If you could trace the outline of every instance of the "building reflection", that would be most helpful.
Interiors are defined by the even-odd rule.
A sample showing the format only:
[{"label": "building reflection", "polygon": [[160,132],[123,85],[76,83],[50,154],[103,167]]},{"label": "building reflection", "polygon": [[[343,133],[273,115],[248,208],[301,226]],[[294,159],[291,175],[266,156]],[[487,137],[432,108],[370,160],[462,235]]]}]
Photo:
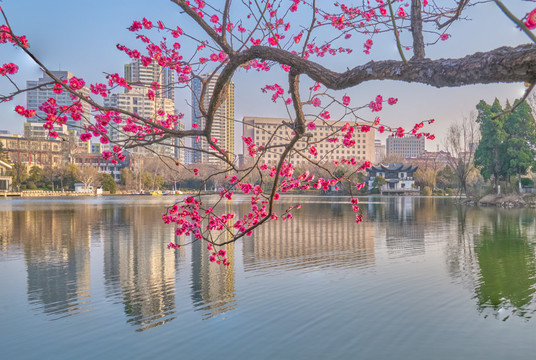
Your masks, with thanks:
[{"label": "building reflection", "polygon": [[[227,251],[227,257],[230,262],[229,266],[218,265],[209,261],[210,252],[207,248],[206,242],[197,241],[192,244],[192,266],[191,295],[194,308],[199,311],[203,312],[203,317],[207,319],[232,310],[236,307],[235,292],[235,264],[234,243],[229,244],[221,248]],[[231,240],[230,233],[214,233],[213,236],[219,236],[218,241],[227,240]],[[226,214],[232,211],[230,203],[225,204]],[[227,224],[232,227],[233,221]]]},{"label": "building reflection", "polygon": [[293,219],[285,221],[281,220],[271,221],[256,229],[251,237],[243,239],[243,257],[245,271],[259,270],[269,268],[300,269],[320,267],[371,267],[375,264],[374,243],[375,225],[368,221],[359,224],[355,224],[355,214],[348,203],[333,203],[327,208],[325,204],[311,203],[298,210],[293,212]]},{"label": "building reflection", "polygon": [[22,246],[27,267],[28,298],[31,305],[41,310],[46,314],[57,318],[89,310],[90,296],[90,237],[89,224],[95,220],[95,214],[90,211],[87,206],[81,205],[74,210],[58,206],[50,205],[46,210],[29,208],[23,209],[16,209],[10,212],[2,212],[0,235],[4,246]]},{"label": "building reflection", "polygon": [[159,224],[158,211],[153,207],[130,206],[126,207],[114,208],[106,217],[108,240],[104,245],[104,276],[108,297],[118,299],[124,306],[124,310],[130,324],[136,327],[136,331],[141,331],[161,325],[174,319],[176,311],[175,306],[175,273],[178,260],[182,254],[182,250],[168,250],[165,244],[175,240],[173,228]]},{"label": "building reflection", "polygon": [[381,198],[381,203],[371,202],[368,206],[368,211],[371,218],[371,222],[378,222],[378,227],[376,237],[380,238],[384,237],[388,255],[393,258],[421,255],[425,253],[425,221],[424,217],[430,216],[430,212],[435,210],[434,204],[419,204],[416,207],[416,201],[429,200],[431,199],[418,199],[406,196],[390,197]]}]

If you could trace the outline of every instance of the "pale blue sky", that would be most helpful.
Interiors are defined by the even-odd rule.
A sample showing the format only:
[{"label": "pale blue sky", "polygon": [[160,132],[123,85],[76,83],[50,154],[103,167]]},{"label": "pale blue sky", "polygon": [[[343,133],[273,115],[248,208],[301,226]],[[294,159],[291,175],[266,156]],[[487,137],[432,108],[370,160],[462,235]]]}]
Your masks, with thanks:
[{"label": "pale blue sky", "polygon": [[[166,24],[175,24],[187,29],[195,29],[194,24],[179,13],[177,6],[166,0],[143,1],[139,0],[96,0],[90,1],[44,0],[2,0],[0,4],[6,12],[12,26],[17,33],[27,35],[33,52],[51,69],[69,70],[89,83],[103,82],[102,72],[123,74],[123,65],[129,61],[128,57],[114,48],[117,42],[134,46],[133,35],[125,29],[134,21],[146,17],[152,21],[161,20]],[[436,134],[438,140],[427,143],[427,148],[432,151],[441,146],[442,136],[449,124],[469,115],[479,100],[483,99],[489,102],[498,97],[502,102],[520,97],[524,89],[523,84],[498,84],[439,89],[424,85],[387,81],[374,81],[340,93],[350,95],[354,104],[366,104],[378,94],[397,97],[399,101],[395,107],[386,106],[380,116],[385,123],[391,126],[410,126],[416,122],[432,118],[436,119],[435,125],[428,130]],[[453,36],[448,40],[427,50],[427,58],[458,57],[476,52],[489,50],[501,46],[522,44],[530,41],[499,10],[492,2],[476,7],[467,13],[472,21],[459,22],[447,31]],[[281,104],[273,104],[268,96],[259,90],[266,84],[285,83],[286,74],[278,69],[269,73],[246,72],[241,70],[235,77],[235,118],[240,119],[244,116],[285,116],[286,112]],[[375,40],[372,55],[362,54],[364,38],[353,37],[344,45],[356,49],[352,54],[324,60],[339,71],[370,60],[399,59],[390,34]],[[41,71],[23,55],[9,46],[3,45],[0,49],[0,63],[13,62],[18,64],[21,69],[14,79],[23,87],[26,80],[40,78]],[[26,103],[23,95],[9,103],[0,105],[0,129],[7,129],[14,133],[21,133],[24,120],[13,113],[14,105]],[[190,111],[186,103],[191,101],[188,91],[177,91],[176,107],[184,113],[187,126],[190,119]],[[536,2],[515,0],[506,2],[519,17],[536,7]],[[0,79],[0,93],[5,93],[7,88],[5,79]],[[362,116],[373,119],[375,115],[366,110]],[[453,4],[450,0],[437,0],[436,4]],[[223,1],[211,2],[218,5]]]}]

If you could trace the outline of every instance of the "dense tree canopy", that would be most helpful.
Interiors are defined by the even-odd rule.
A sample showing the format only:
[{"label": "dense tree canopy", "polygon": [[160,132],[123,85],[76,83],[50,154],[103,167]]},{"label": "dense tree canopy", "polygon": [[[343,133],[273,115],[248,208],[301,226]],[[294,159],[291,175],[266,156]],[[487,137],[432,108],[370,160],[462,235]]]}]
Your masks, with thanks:
[{"label": "dense tree canopy", "polygon": [[530,168],[536,165],[535,159],[536,153],[533,146],[536,142],[536,128],[530,106],[524,101],[517,100],[513,107],[507,104],[505,112],[496,98],[493,104],[489,105],[482,101],[476,106],[479,112],[477,121],[480,125],[482,137],[475,154],[475,164],[481,167],[481,173],[485,179],[493,178],[496,185],[500,179],[508,180],[511,176],[517,176],[521,182],[521,175],[525,175]]}]

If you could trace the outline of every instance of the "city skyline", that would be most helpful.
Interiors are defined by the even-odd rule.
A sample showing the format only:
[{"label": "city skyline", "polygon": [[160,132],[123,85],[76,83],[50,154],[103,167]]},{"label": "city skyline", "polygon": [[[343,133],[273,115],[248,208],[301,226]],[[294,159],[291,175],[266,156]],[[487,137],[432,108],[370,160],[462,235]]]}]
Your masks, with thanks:
[{"label": "city skyline", "polygon": [[[161,19],[166,23],[174,24],[179,21],[177,7],[167,2],[156,2],[149,7],[139,6],[122,6],[118,3],[106,4],[107,12],[99,12],[100,0],[92,6],[72,3],[62,0],[54,8],[34,0],[20,1],[4,1],[2,6],[16,32],[27,35],[33,52],[52,68],[67,69],[90,83],[102,81],[102,70],[108,73],[121,72],[127,60],[126,56],[114,48],[118,42],[134,46],[133,36],[125,29],[134,19],[138,20],[145,16],[154,20]],[[420,121],[435,117],[436,123],[425,130],[436,134],[437,139],[427,143],[427,149],[435,149],[440,143],[448,125],[469,116],[481,98],[490,103],[496,96],[502,103],[521,97],[525,88],[523,84],[495,84],[439,89],[424,85],[399,83],[392,81],[376,81],[348,90],[347,95],[357,102],[365,104],[379,94],[398,97],[399,101],[396,106],[385,108],[380,115],[387,126],[401,125],[407,128]],[[449,30],[450,39],[437,46],[427,48],[427,56],[434,58],[458,57],[478,51],[485,51],[498,46],[525,43],[531,41],[505,17],[494,4],[483,4],[477,7],[468,9],[467,15],[474,21],[460,21]],[[282,71],[272,71],[268,74],[252,74],[241,70],[233,78],[236,88],[235,121],[247,116],[260,116],[279,117],[286,116],[285,106],[272,103],[269,98],[261,93],[260,88],[275,81],[284,81],[286,74]],[[359,41],[353,44],[355,50],[353,54],[328,60],[335,70],[347,69],[349,63],[361,63],[382,58],[398,58],[397,51],[387,35],[377,41],[388,39],[387,46],[378,45],[370,55],[364,55],[359,50],[362,45]],[[37,66],[29,63],[27,58],[13,49],[3,46],[0,50],[1,57],[19,64],[21,69],[14,79],[23,85],[27,79],[36,78],[40,72]],[[0,105],[0,128],[21,133],[24,121],[12,111],[16,104],[24,105],[24,95],[9,103]],[[176,89],[176,108],[185,115],[186,129],[191,126],[190,89]],[[90,31],[73,31],[67,33],[61,29],[49,26],[42,15],[52,12],[66,20],[65,26],[70,26],[74,29],[93,29]],[[530,2],[510,4],[515,15],[522,16],[531,9]],[[68,16],[74,11],[82,11],[86,16],[75,19]],[[93,27],[95,17],[100,20],[100,27]],[[236,134],[241,134],[241,124],[236,124]],[[0,84],[0,93],[6,92],[5,84]],[[55,45],[48,47],[49,39],[55,39]],[[235,136],[235,142],[240,149],[239,136]],[[374,114],[363,112],[368,120]],[[477,34],[487,33],[485,37]]]}]

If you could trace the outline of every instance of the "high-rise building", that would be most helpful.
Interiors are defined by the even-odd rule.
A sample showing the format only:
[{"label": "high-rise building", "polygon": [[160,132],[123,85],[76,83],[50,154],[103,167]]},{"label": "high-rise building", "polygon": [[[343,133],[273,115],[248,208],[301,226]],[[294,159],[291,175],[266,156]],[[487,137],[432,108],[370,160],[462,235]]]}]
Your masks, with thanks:
[{"label": "high-rise building", "polygon": [[[132,86],[128,93],[124,93],[112,94],[104,99],[104,105],[110,107],[114,107],[140,116],[147,119],[163,120],[168,114],[175,115],[174,100],[166,98],[156,98],[152,100],[147,96],[148,90],[146,87],[138,86]],[[135,135],[126,131],[122,128],[126,125],[126,120],[118,124],[110,124],[108,135],[113,143],[121,143],[125,141],[130,137]],[[171,156],[175,157],[176,153],[176,149],[171,146],[175,144],[174,139],[168,139],[160,144],[153,146],[154,150],[163,155]],[[158,114],[161,109],[166,114],[162,116]],[[179,129],[185,126],[182,124],[178,124]],[[148,136],[144,140],[151,140]],[[155,139],[158,139],[158,135],[155,135]]]},{"label": "high-rise building", "polygon": [[387,156],[395,155],[400,156],[404,158],[412,158],[419,157],[425,150],[425,137],[418,138],[413,136],[397,137],[391,136],[386,139],[386,150]]},{"label": "high-rise building", "polygon": [[144,66],[140,59],[134,59],[132,63],[125,65],[125,80],[130,84],[147,86],[147,88],[153,83],[158,83],[159,87],[156,92],[156,97],[168,99],[175,101],[174,92],[175,72],[169,68],[160,66],[155,60],[147,66]]},{"label": "high-rise building", "polygon": [[[104,99],[104,105],[117,108],[140,116],[147,119],[160,120],[165,120],[168,115],[175,115],[174,96],[174,72],[167,68],[161,67],[157,62],[153,62],[146,67],[139,59],[134,59],[132,63],[125,65],[125,78],[131,86],[131,89],[126,89],[124,93],[113,94]],[[184,161],[184,153],[179,149],[183,144],[182,139],[174,138],[163,141],[151,146],[152,150],[162,155],[173,157],[182,162]],[[120,143],[125,141],[134,134],[126,132],[123,128],[126,124],[126,116],[121,116],[125,119],[123,123],[117,124],[113,124],[108,134],[112,142]],[[184,130],[184,123],[181,121],[177,121],[175,130]],[[154,100],[151,100],[148,95],[149,89],[153,90],[155,94]],[[154,83],[158,84],[157,89],[154,91]],[[133,152],[143,152],[139,148]],[[158,140],[159,135],[155,135],[155,140]],[[145,140],[153,140],[146,136]]]},{"label": "high-rise building", "polygon": [[[29,121],[34,122],[44,123],[46,117],[46,113],[39,109],[43,102],[44,102],[51,98],[55,99],[58,107],[72,105],[73,101],[69,92],[64,91],[60,94],[53,93],[53,85],[45,85],[53,81],[53,79],[43,72],[43,76],[37,80],[27,81],[27,87],[32,89],[26,92],[26,108],[32,110],[36,110],[36,117],[30,118]],[[76,130],[77,134],[83,125],[80,121],[73,120],[70,116],[67,116],[68,119],[66,123],[70,130]],[[67,71],[52,71],[51,73],[57,78],[61,80],[70,80],[74,75]],[[91,106],[88,103],[82,102],[83,118],[89,120]],[[89,96],[90,93],[88,87],[84,87],[77,91],[85,96]]]},{"label": "high-rise building", "polygon": [[[235,155],[234,142],[234,82],[229,82],[224,90],[224,95],[221,103],[215,114],[212,128],[211,137],[217,139],[217,144],[229,154],[228,157],[231,158]],[[197,125],[200,129],[204,129],[206,125],[206,119],[202,114],[199,107],[201,100],[206,110],[213,94],[216,83],[219,77],[216,72],[211,74],[205,74],[201,76],[202,80],[197,78],[192,80],[192,123]],[[217,163],[218,159],[200,150],[215,152],[209,148],[207,140],[201,137],[198,139],[194,139],[192,146],[195,149],[192,161],[196,163]],[[201,97],[203,86],[204,82],[206,87],[203,99]]]},{"label": "high-rise building", "polygon": [[[314,130],[306,130],[312,134],[307,139],[308,143],[313,143],[317,151],[317,156],[312,155],[307,148],[305,139],[296,144],[295,149],[301,153],[292,152],[288,159],[295,165],[306,166],[309,160],[317,162],[322,162],[353,158],[357,161],[375,161],[374,129],[367,132],[355,131],[353,139],[355,143],[353,147],[342,146],[342,140],[335,142],[324,141],[329,137],[341,137],[340,129],[344,126],[345,122],[325,120],[317,124]],[[280,146],[289,142],[293,135],[293,130],[283,124],[289,122],[289,118],[248,117],[243,117],[243,136],[250,139],[259,148],[265,148],[269,145],[274,146],[263,155],[266,162],[275,163],[279,160],[284,147]],[[245,161],[249,158],[247,146],[244,142],[243,149]]]}]

